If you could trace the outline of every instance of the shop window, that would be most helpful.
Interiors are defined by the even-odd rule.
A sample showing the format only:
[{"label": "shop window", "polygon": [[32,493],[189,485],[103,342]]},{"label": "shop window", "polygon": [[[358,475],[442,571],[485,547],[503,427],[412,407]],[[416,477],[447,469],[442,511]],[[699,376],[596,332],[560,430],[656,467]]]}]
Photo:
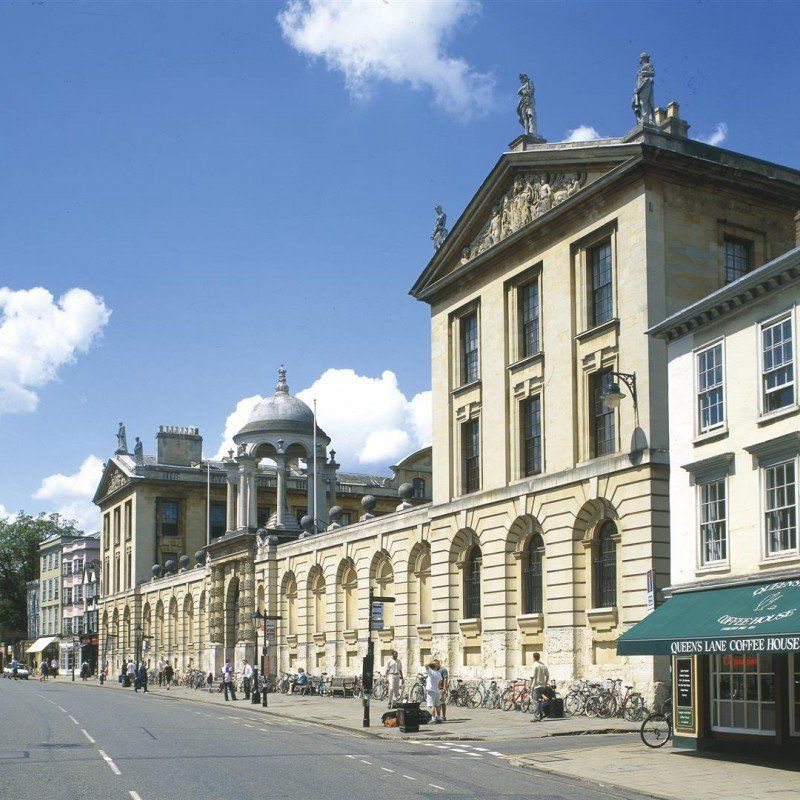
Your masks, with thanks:
[{"label": "shop window", "polygon": [[607,519],[601,526],[597,536],[597,541],[593,567],[594,567],[594,608],[608,608],[615,607],[617,603],[616,582],[616,542],[617,530],[613,521]]},{"label": "shop window", "polygon": [[794,459],[764,468],[764,496],[766,547],[767,555],[774,555],[795,551],[797,547],[797,504],[796,481],[796,464]]},{"label": "shop window", "polygon": [[712,730],[762,734],[775,734],[775,677],[773,656],[769,654],[729,653],[710,656],[711,726]]},{"label": "shop window", "polygon": [[788,315],[761,327],[762,409],[763,413],[770,413],[795,404],[795,387],[793,345],[793,333],[791,317]]},{"label": "shop window", "polygon": [[477,545],[473,545],[467,555],[464,566],[464,606],[463,610],[465,619],[472,619],[481,617],[481,580],[482,554],[480,549]]},{"label": "shop window", "polygon": [[726,485],[724,479],[698,485],[699,497],[700,536],[701,544],[701,565],[707,565],[727,561],[727,524],[726,501]]},{"label": "shop window", "polygon": [[696,354],[698,432],[703,433],[725,425],[724,393],[723,350],[722,343],[718,342]]},{"label": "shop window", "polygon": [[539,614],[543,612],[543,567],[544,545],[541,535],[535,534],[531,539],[525,552],[523,572],[523,606],[522,610],[524,614]]}]

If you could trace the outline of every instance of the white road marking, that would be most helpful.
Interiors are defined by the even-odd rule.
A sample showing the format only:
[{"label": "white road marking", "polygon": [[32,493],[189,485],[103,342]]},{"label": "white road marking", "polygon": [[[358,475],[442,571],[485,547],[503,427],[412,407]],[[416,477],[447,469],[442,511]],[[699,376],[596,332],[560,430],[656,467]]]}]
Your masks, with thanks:
[{"label": "white road marking", "polygon": [[480,758],[483,756],[479,753],[477,753],[467,752],[467,755],[474,757]]},{"label": "white road marking", "polygon": [[504,754],[501,753],[496,751],[489,751],[490,754],[499,757],[505,757]]},{"label": "white road marking", "polygon": [[449,746],[445,745],[432,745],[438,749],[449,749]]},{"label": "white road marking", "polygon": [[67,713],[65,709],[59,705],[58,707],[61,712]]},{"label": "white road marking", "polygon": [[351,759],[355,759],[355,756],[353,755],[348,755],[344,756],[347,757]]},{"label": "white road marking", "polygon": [[385,767],[381,767],[382,770],[390,773],[394,773],[394,770]]},{"label": "white road marking", "polygon": [[69,717],[74,724],[79,725],[78,721],[71,715],[69,715]]},{"label": "white road marking", "polygon": [[143,800],[140,796],[136,791],[130,790],[129,793],[131,796],[132,800]]},{"label": "white road marking", "polygon": [[98,752],[101,756],[106,762],[109,766],[113,773],[117,775],[121,775],[120,771],[112,759],[102,750],[98,748]]},{"label": "white road marking", "polygon": [[429,783],[428,785],[436,789],[443,790],[446,788],[435,784]]},{"label": "white road marking", "polygon": [[95,743],[95,741],[88,733],[85,729],[81,729],[83,734],[87,739],[90,743]]},{"label": "white road marking", "polygon": [[488,752],[488,748],[473,746],[473,749],[483,752]]},{"label": "white road marking", "polygon": [[364,763],[368,765],[372,765],[372,762],[366,761],[368,760],[361,759],[361,763]]},{"label": "white road marking", "polygon": [[417,779],[416,778],[404,774],[402,777],[413,781]]},{"label": "white road marking", "polygon": [[467,753],[467,750],[460,748],[450,747],[449,749],[454,752],[465,753]]}]

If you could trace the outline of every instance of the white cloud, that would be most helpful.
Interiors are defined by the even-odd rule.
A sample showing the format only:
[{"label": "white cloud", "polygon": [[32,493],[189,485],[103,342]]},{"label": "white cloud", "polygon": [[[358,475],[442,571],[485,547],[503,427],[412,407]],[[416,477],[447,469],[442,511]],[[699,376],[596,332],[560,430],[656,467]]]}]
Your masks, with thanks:
[{"label": "white cloud", "polygon": [[277,16],[285,40],[299,53],[324,60],[329,68],[343,73],[346,85],[352,96],[358,99],[366,99],[374,92],[376,83],[384,80],[399,84],[408,84],[416,90],[431,90],[439,106],[468,117],[481,115],[492,107],[494,76],[476,71],[465,59],[447,55],[444,41],[453,34],[458,25],[480,12],[479,0],[417,0],[413,2],[381,2],[377,0],[291,0]]},{"label": "white cloud", "polygon": [[[357,374],[353,369],[328,369],[308,388],[298,392],[297,396],[310,406],[317,400],[318,423],[331,438],[337,460],[345,468],[369,468],[385,470],[403,456],[431,443],[432,396],[430,391],[421,392],[409,399],[400,389],[395,373],[386,370],[377,378]],[[233,444],[232,437],[246,423],[252,409],[263,397],[258,395],[241,400],[226,420],[223,441],[215,458],[221,458]]]},{"label": "white cloud", "polygon": [[94,532],[99,527],[99,511],[91,501],[101,477],[103,469],[103,461],[92,454],[83,461],[77,472],[67,475],[59,473],[48,476],[43,479],[39,488],[32,496],[35,499],[44,500],[51,510],[57,512],[67,519],[75,520],[78,527],[87,532]]},{"label": "white cloud", "polygon": [[592,126],[586,125],[581,125],[576,128],[568,130],[566,139],[563,141],[570,142],[577,142],[594,141],[603,138],[601,134]]},{"label": "white cloud", "polygon": [[698,136],[698,141],[714,146],[718,146],[725,142],[728,136],[728,125],[724,121],[716,124],[712,133],[707,136]]},{"label": "white cloud", "polygon": [[0,413],[33,412],[38,404],[38,397],[34,389],[56,379],[60,368],[74,361],[77,354],[88,351],[101,330],[107,323],[111,313],[101,298],[84,289],[73,288],[54,301],[53,295],[42,287],[16,291],[3,286],[0,290]]},{"label": "white cloud", "polygon": [[16,515],[8,511],[6,507],[2,504],[0,504],[0,520],[9,521],[15,518]]}]

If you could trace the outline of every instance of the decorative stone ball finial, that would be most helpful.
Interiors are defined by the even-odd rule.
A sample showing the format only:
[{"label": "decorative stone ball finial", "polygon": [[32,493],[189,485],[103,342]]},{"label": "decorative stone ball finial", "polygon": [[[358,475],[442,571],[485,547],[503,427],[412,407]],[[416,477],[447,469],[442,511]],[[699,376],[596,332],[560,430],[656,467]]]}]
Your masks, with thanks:
[{"label": "decorative stone ball finial", "polygon": [[275,535],[271,535],[268,539],[267,543],[269,547],[270,546],[277,546],[279,543],[279,537]]},{"label": "decorative stone ball finial", "polygon": [[377,504],[377,500],[373,495],[369,494],[363,497],[361,503],[364,513],[360,518],[360,521],[368,520],[375,517],[374,511]]},{"label": "decorative stone ball finial", "polygon": [[175,573],[176,569],[176,565],[175,561],[170,559],[165,562],[164,567],[164,571],[166,575],[171,575]]},{"label": "decorative stone ball finial", "polygon": [[154,564],[152,568],[153,579],[159,579],[162,574],[162,566],[159,564]]},{"label": "decorative stone ball finial", "polygon": [[313,535],[314,531],[315,523],[314,519],[309,515],[304,515],[300,521],[300,525],[303,529],[305,533],[300,536],[302,537],[309,536]]},{"label": "decorative stone ball finial", "polygon": [[289,388],[286,380],[286,376],[287,372],[284,366],[282,364],[278,370],[278,381],[276,385],[276,393],[280,393],[289,394]]},{"label": "decorative stone ball finial", "polygon": [[205,551],[201,549],[195,552],[195,560],[198,566],[203,566],[206,561],[206,555]]},{"label": "decorative stone ball finial", "polygon": [[184,572],[188,570],[190,563],[190,557],[187,555],[182,555],[179,560],[180,566],[180,572]]},{"label": "decorative stone ball finial", "polygon": [[401,503],[396,508],[397,511],[403,511],[414,507],[410,500],[413,498],[413,485],[410,483],[402,483],[398,489],[398,494],[401,499]]},{"label": "decorative stone ball finial", "polygon": [[329,509],[328,515],[330,520],[327,530],[334,530],[341,527],[341,521],[343,514],[343,510],[341,506],[335,505]]}]

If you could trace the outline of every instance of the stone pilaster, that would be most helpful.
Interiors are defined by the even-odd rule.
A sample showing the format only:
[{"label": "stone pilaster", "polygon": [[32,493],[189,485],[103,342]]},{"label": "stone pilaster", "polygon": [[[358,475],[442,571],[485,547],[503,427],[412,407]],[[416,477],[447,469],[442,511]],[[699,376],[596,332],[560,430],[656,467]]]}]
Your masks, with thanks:
[{"label": "stone pilaster", "polygon": [[210,641],[211,645],[221,645],[223,638],[223,616],[224,608],[223,604],[224,582],[224,574],[223,567],[219,565],[213,565],[211,569],[211,577],[210,600],[208,613],[209,633]]}]

